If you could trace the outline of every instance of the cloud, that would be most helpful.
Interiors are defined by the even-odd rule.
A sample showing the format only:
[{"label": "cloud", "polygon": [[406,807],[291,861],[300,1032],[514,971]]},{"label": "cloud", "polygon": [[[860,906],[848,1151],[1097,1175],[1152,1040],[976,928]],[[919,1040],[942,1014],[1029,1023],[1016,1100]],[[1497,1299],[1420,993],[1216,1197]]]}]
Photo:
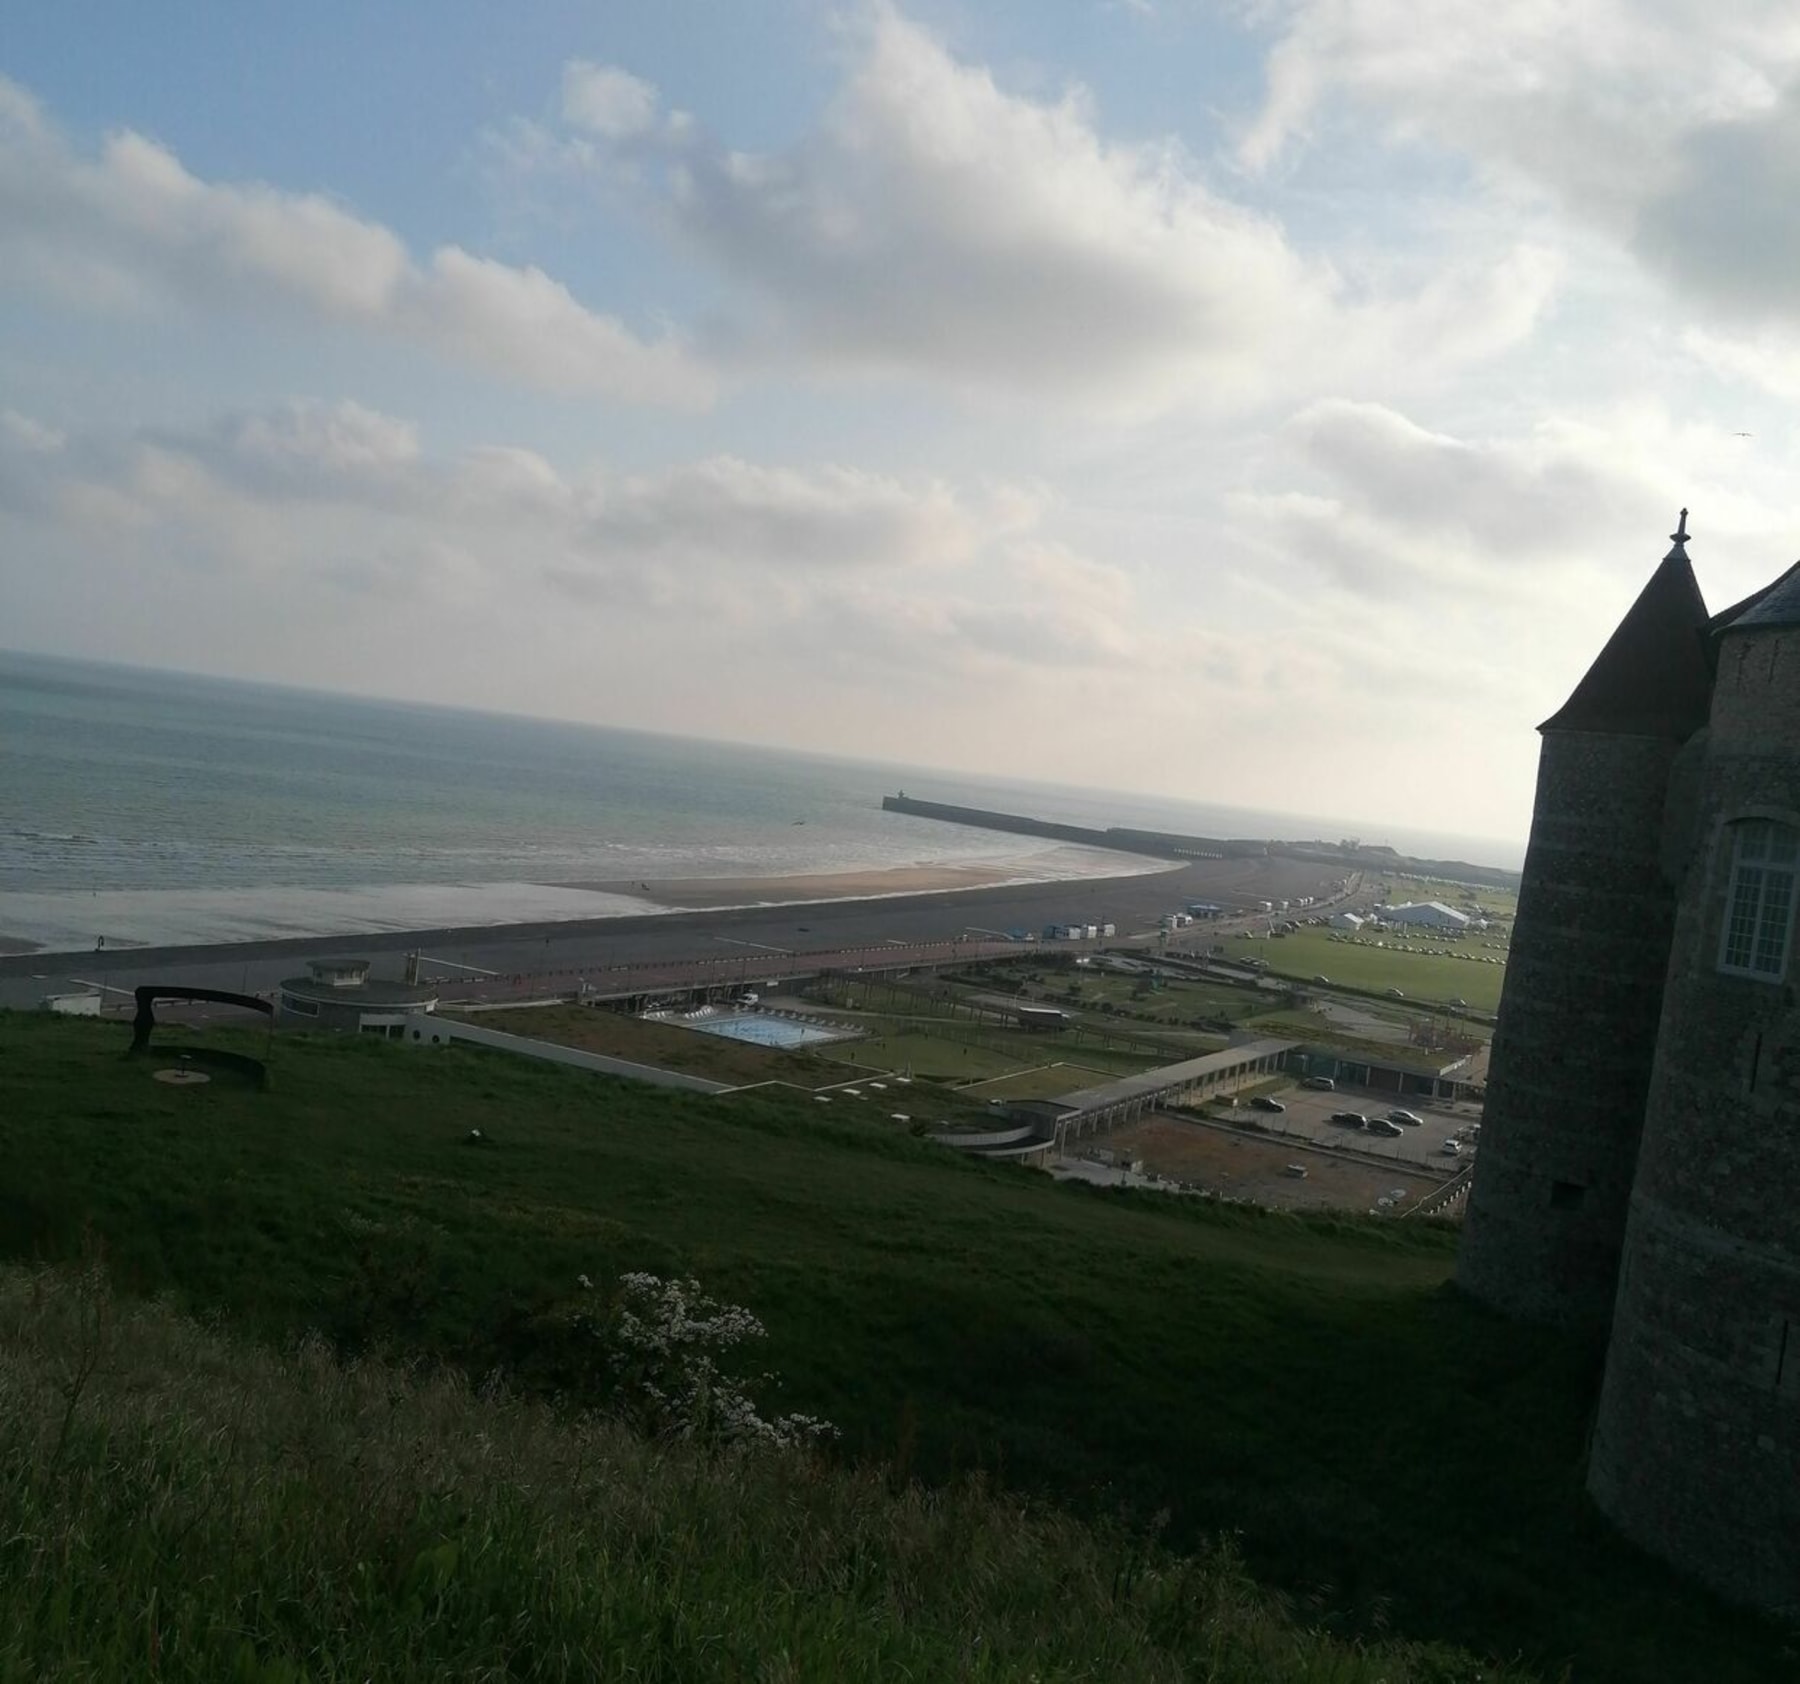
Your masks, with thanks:
[{"label": "cloud", "polygon": [[1705,595],[1718,608],[1768,580],[1787,548],[1784,474],[1753,474],[1741,450],[1710,426],[1675,422],[1653,409],[1547,422],[1520,434],[1465,438],[1430,429],[1382,405],[1333,401],[1307,407],[1282,429],[1256,483],[1226,501],[1248,567],[1268,584],[1286,638],[1326,665],[1315,680],[1334,708],[1352,709],[1379,697],[1387,713],[1372,728],[1392,734],[1394,709],[1414,702],[1437,718],[1449,697],[1471,738],[1544,716],[1576,682],[1663,555],[1681,502],[1693,506],[1693,558]]},{"label": "cloud", "polygon": [[[1554,280],[1554,266],[1531,254],[1452,271],[1418,298],[1352,298],[1330,267],[1297,253],[1277,222],[1214,191],[1197,162],[1177,145],[1128,145],[1103,138],[1089,97],[1077,88],[1052,101],[1012,95],[889,6],[871,7],[856,34],[856,63],[820,123],[783,152],[734,151],[687,122],[659,117],[644,84],[631,79],[630,120],[590,123],[560,144],[543,130],[512,131],[495,142],[512,167],[590,171],[612,187],[635,182],[689,250],[703,254],[735,288],[713,337],[743,365],[800,363],[829,374],[911,375],[967,391],[1047,399],[1131,414],[1151,413],[1179,402],[1238,404],[1318,380],[1321,368],[1380,367],[1404,344],[1414,359],[1483,356],[1527,333]],[[564,79],[583,89],[620,73],[576,63]]]},{"label": "cloud", "polygon": [[781,569],[945,567],[966,561],[982,539],[1000,529],[995,521],[976,518],[944,483],[912,484],[834,465],[805,472],[764,467],[731,457],[721,457],[619,482],[596,498],[584,530],[603,551],[679,560],[705,557],[730,566],[759,565]]},{"label": "cloud", "polygon": [[1695,127],[1680,138],[1674,180],[1642,209],[1635,238],[1637,252],[1692,296],[1714,307],[1719,317],[1756,326],[1775,322],[1800,328],[1800,294],[1794,279],[1800,272],[1800,85],[1790,85],[1777,103],[1756,112]]},{"label": "cloud", "polygon": [[[565,474],[531,450],[493,445],[443,458],[425,453],[412,424],[354,404],[298,404],[222,418],[206,428],[87,433],[65,441],[21,415],[0,424],[0,509],[46,537],[166,571],[186,564],[217,573],[322,581],[350,594],[415,590],[535,603],[546,617],[582,610],[639,615],[663,642],[781,640],[789,658],[863,651],[902,665],[1053,665],[1116,662],[1129,647],[1130,582],[1043,536],[1044,499],[1029,487],[995,486],[966,491],[936,479],[903,479],[840,465],[776,466],[721,455],[642,474]],[[928,627],[930,643],[908,657],[894,633],[908,626]]]},{"label": "cloud", "polygon": [[1573,230],[1602,232],[1689,299],[1732,319],[1800,321],[1800,295],[1789,283],[1800,247],[1800,25],[1788,0],[1741,0],[1726,7],[1703,0],[1586,0],[1578,7],[1539,0],[1497,7],[1480,0],[1443,0],[1425,9],[1401,0],[1274,0],[1249,12],[1276,27],[1263,106],[1245,131],[1240,151],[1251,167],[1266,169],[1313,138],[1331,137],[1346,106],[1373,117],[1391,143],[1450,149],[1467,157],[1490,187],[1514,200],[1537,201],[1566,214]]},{"label": "cloud", "polygon": [[540,269],[509,266],[447,244],[421,260],[391,231],[318,194],[293,193],[264,184],[211,184],[192,175],[169,149],[130,130],[110,135],[94,157],[81,157],[54,131],[28,92],[0,77],[0,269],[62,300],[109,309],[213,309],[355,327],[410,342],[508,381],[560,391],[598,393],[630,401],[693,406],[709,401],[716,383],[705,365],[677,338],[640,339],[615,318],[592,311]]},{"label": "cloud", "polygon": [[1239,519],[1290,567],[1297,565],[1330,588],[1332,612],[1372,604],[1389,623],[1398,611],[1421,627],[1454,603],[1481,602],[1487,612],[1541,606],[1613,561],[1644,566],[1659,529],[1643,530],[1669,497],[1616,437],[1566,424],[1545,426],[1523,437],[1469,440],[1430,430],[1383,405],[1331,400],[1304,409],[1283,428],[1274,475],[1290,483],[1277,491],[1246,491],[1232,501]]},{"label": "cloud", "polygon": [[611,139],[623,138],[646,131],[654,120],[657,101],[654,87],[621,69],[576,59],[565,66],[561,91],[561,112],[567,123]]}]

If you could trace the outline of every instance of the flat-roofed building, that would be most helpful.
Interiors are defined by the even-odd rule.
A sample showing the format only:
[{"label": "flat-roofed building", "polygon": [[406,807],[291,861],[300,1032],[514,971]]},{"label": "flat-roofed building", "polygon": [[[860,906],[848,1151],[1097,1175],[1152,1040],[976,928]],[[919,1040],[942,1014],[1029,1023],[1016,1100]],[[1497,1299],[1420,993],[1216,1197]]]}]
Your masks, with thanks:
[{"label": "flat-roofed building", "polygon": [[434,1011],[437,1003],[437,987],[428,983],[370,978],[368,960],[327,959],[308,961],[308,975],[281,981],[278,990],[278,1016],[285,1022],[300,1026],[346,1031],[378,1033],[398,1039],[408,1014]]}]

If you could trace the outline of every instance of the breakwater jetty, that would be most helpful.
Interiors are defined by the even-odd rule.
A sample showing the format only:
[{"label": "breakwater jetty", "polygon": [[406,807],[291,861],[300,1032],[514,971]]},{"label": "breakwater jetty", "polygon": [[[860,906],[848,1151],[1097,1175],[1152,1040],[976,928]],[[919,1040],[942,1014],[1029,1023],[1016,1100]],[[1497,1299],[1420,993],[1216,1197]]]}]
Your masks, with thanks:
[{"label": "breakwater jetty", "polygon": [[1407,856],[1388,846],[1346,842],[1207,837],[1127,827],[1097,827],[1074,825],[1027,816],[917,799],[901,793],[882,797],[883,810],[992,830],[1036,836],[1172,860],[1235,859],[1265,856],[1341,865],[1349,869],[1406,873],[1472,885],[1517,889],[1521,877],[1517,871],[1459,861]]},{"label": "breakwater jetty", "polygon": [[1216,859],[1268,855],[1272,844],[1261,840],[1211,838],[1124,827],[1095,828],[1036,819],[1031,817],[915,799],[902,794],[883,796],[882,809],[982,828],[1044,837],[1081,844],[1172,859]]}]

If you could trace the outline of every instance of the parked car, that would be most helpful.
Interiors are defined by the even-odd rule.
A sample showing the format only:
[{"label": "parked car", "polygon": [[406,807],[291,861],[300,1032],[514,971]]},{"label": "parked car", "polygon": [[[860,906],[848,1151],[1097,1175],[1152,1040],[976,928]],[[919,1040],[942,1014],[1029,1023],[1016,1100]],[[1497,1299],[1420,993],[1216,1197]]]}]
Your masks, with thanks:
[{"label": "parked car", "polygon": [[1367,1119],[1363,1114],[1351,1111],[1339,1111],[1331,1113],[1329,1121],[1333,1124],[1362,1130],[1367,1127]]},{"label": "parked car", "polygon": [[1256,1095],[1249,1101],[1252,1108],[1271,1113],[1281,1113],[1285,1112],[1285,1104],[1267,1095]]},{"label": "parked car", "polygon": [[1390,1122],[1410,1126],[1422,1126],[1423,1119],[1410,1111],[1402,1108],[1396,1108],[1386,1112],[1386,1120]]},{"label": "parked car", "polygon": [[1296,1178],[1306,1178],[1308,1174],[1307,1166],[1296,1163],[1290,1163],[1284,1166],[1283,1174]]},{"label": "parked car", "polygon": [[1301,1086],[1308,1089],[1327,1091],[1334,1091],[1335,1083],[1332,1078],[1319,1076],[1310,1076],[1302,1079]]},{"label": "parked car", "polygon": [[1403,1135],[1405,1131],[1398,1125],[1385,1119],[1377,1119],[1369,1122],[1366,1126],[1370,1132],[1384,1136],[1399,1137]]},{"label": "parked car", "polygon": [[1451,1156],[1460,1156],[1462,1148],[1459,1142],[1455,1140],[1446,1140],[1441,1148],[1441,1154]]}]

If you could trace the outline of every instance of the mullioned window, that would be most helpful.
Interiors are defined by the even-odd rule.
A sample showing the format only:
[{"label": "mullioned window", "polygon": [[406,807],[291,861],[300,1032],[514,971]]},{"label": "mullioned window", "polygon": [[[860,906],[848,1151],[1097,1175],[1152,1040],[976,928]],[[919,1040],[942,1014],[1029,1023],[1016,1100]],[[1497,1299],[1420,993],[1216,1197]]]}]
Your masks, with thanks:
[{"label": "mullioned window", "polygon": [[1732,826],[1734,849],[1731,879],[1727,897],[1719,963],[1720,971],[1777,982],[1785,976],[1793,919],[1796,871],[1800,866],[1800,833],[1790,826],[1766,819],[1749,819]]}]

